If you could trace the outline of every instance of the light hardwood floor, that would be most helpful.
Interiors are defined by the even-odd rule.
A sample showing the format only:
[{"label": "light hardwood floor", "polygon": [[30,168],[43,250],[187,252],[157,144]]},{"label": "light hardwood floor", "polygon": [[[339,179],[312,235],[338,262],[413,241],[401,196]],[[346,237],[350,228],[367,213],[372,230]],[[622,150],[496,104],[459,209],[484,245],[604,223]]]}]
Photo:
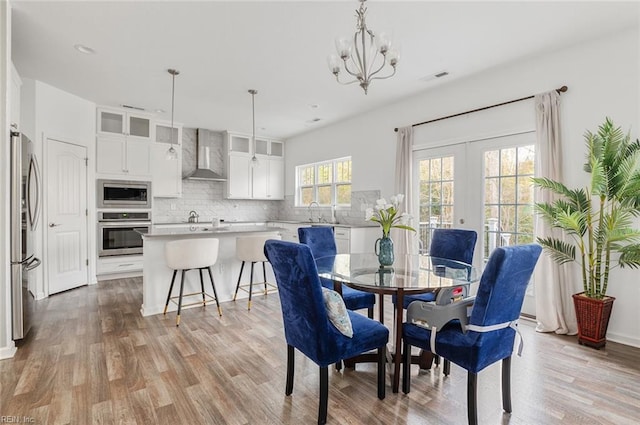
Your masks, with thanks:
[{"label": "light hardwood floor", "polygon": [[[13,359],[0,361],[0,416],[32,417],[34,424],[308,424],[316,423],[319,379],[316,365],[297,352],[294,391],[291,397],[284,396],[286,357],[278,295],[255,296],[251,312],[246,311],[246,300],[222,304],[223,317],[219,319],[214,306],[184,310],[180,327],[175,326],[175,314],[140,317],[141,282],[139,278],[102,281],[98,285],[75,289],[38,302],[37,323]],[[576,338],[536,333],[531,322],[520,321],[525,343],[523,356],[512,361],[512,386],[513,414],[504,414],[501,409],[499,362],[479,374],[479,419],[481,424],[637,424],[640,420],[640,349],[611,343],[599,351],[577,345]],[[466,372],[453,364],[450,377],[444,378],[439,367],[419,374],[414,365],[411,391],[408,395],[392,393],[387,379],[387,397],[380,402],[376,396],[374,364],[359,364],[355,370],[330,371],[328,424],[466,424]]]}]

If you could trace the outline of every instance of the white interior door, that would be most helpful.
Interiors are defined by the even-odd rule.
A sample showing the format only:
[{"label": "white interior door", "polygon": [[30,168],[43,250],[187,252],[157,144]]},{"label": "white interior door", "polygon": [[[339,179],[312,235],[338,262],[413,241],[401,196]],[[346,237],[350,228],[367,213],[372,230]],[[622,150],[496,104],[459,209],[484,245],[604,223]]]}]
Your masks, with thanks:
[{"label": "white interior door", "polygon": [[48,151],[46,172],[47,210],[47,267],[49,295],[88,284],[87,211],[87,179],[86,148],[80,146],[48,139],[47,144]]}]

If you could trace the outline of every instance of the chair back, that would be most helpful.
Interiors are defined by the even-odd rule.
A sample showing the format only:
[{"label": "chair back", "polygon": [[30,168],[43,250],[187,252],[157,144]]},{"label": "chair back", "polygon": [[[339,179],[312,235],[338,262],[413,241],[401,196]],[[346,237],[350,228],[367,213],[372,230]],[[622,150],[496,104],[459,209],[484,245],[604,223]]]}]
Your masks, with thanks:
[{"label": "chair back", "polygon": [[219,240],[214,238],[193,238],[191,239],[185,239],[170,241],[165,244],[165,261],[168,267],[175,270],[183,270],[201,268],[212,266],[216,263],[218,255],[219,245]]},{"label": "chair back", "polygon": [[264,247],[265,254],[272,266],[278,287],[278,292],[281,302],[281,306],[286,342],[296,348],[318,364],[325,364],[337,361],[332,359],[332,353],[337,352],[336,335],[338,331],[331,328],[324,303],[320,281],[310,246],[285,241],[267,240]]},{"label": "chair back", "polygon": [[[520,314],[527,286],[541,252],[541,245],[533,244],[495,248],[483,272],[469,321],[471,325],[489,326],[517,320]],[[493,334],[491,332],[483,335]]]},{"label": "chair back", "polygon": [[298,234],[300,243],[307,245],[310,248],[314,258],[333,255],[337,255],[337,250],[333,228],[329,227],[302,227],[298,228]]},{"label": "chair back", "polygon": [[256,262],[263,262],[268,261],[264,255],[264,245],[266,241],[270,239],[281,239],[281,235],[253,235],[251,236],[242,236],[236,238],[236,258],[241,261]]},{"label": "chair back", "polygon": [[429,256],[454,260],[470,264],[472,264],[474,251],[477,239],[477,234],[474,230],[452,229],[442,229],[438,228],[433,231],[431,243],[429,251]]}]

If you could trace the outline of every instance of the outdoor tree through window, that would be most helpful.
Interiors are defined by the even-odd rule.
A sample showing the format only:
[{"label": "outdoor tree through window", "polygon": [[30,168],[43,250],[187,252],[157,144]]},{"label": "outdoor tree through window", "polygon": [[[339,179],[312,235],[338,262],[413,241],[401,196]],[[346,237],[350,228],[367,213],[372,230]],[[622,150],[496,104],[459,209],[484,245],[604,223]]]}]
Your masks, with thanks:
[{"label": "outdoor tree through window", "polygon": [[352,178],[351,157],[347,157],[310,164],[302,165],[296,167],[296,173],[297,177],[296,184],[296,206],[306,206],[313,202],[317,202],[321,206],[328,206],[332,205],[343,206],[347,206],[351,204],[351,180]]}]

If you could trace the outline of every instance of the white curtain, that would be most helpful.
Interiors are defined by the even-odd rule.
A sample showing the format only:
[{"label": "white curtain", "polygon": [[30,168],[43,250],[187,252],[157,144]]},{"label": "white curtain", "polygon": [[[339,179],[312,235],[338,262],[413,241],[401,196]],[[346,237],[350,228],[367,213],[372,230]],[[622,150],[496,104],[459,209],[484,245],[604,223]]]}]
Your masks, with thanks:
[{"label": "white curtain", "polygon": [[[543,253],[539,260],[534,278],[535,284],[535,292],[537,325],[536,330],[540,332],[554,332],[560,334],[577,334],[577,324],[571,297],[573,290],[567,269],[567,265],[561,266],[554,262],[549,255]],[[562,164],[559,109],[560,103],[560,96],[555,90],[535,96],[537,146],[536,147],[536,176],[549,178],[558,181],[562,181]],[[557,229],[553,229],[536,215],[536,237],[563,237]],[[537,189],[536,198],[538,202],[551,202],[555,200],[554,195],[547,191]]]},{"label": "white curtain", "polygon": [[[412,170],[413,160],[412,156],[413,134],[413,126],[409,126],[398,129],[397,138],[396,163],[395,172],[395,194],[405,194],[404,201],[399,207],[401,211],[409,214],[413,214],[413,191],[412,182],[413,174]],[[416,253],[415,242],[415,233],[400,229],[393,229],[392,237],[396,254],[400,255]],[[418,221],[415,217],[410,225],[418,231]]]}]

